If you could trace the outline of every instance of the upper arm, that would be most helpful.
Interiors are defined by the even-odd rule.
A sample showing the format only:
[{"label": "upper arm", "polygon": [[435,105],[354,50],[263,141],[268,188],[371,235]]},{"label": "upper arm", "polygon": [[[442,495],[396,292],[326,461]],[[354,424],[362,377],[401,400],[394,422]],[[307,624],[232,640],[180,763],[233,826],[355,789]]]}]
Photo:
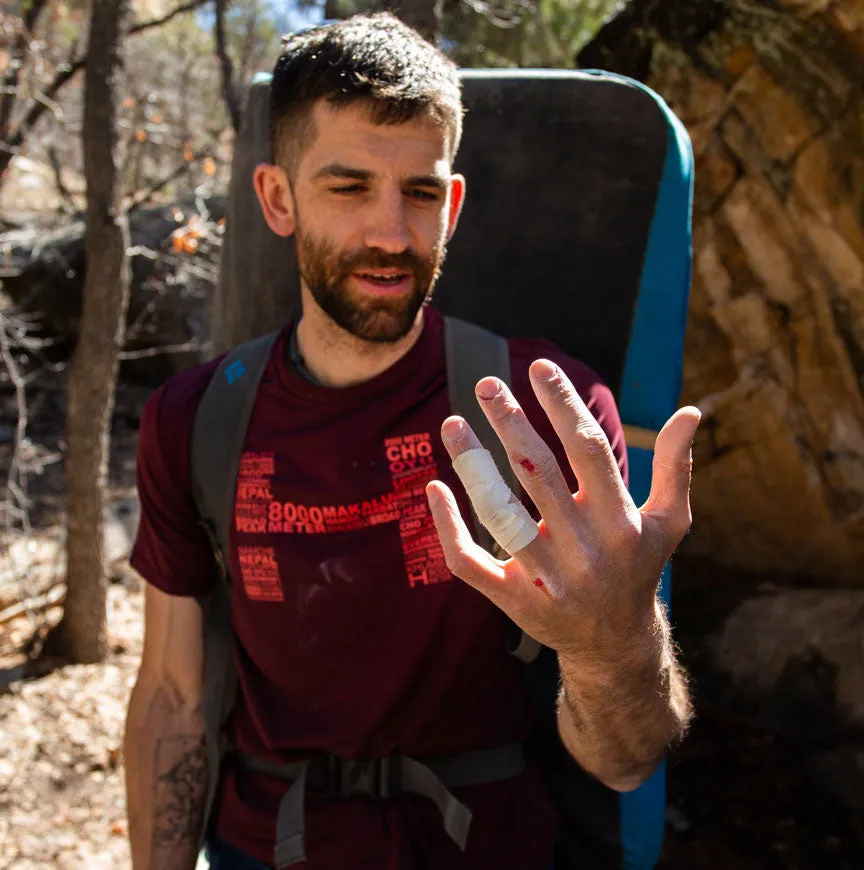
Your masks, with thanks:
[{"label": "upper arm", "polygon": [[189,375],[170,381],[152,396],[143,409],[139,431],[136,476],[141,509],[139,527],[130,560],[133,568],[151,584],[164,592],[177,596],[202,596],[212,589],[216,568],[209,540],[201,525],[192,492],[191,469],[191,437],[195,411],[203,389],[206,370],[193,381]]}]

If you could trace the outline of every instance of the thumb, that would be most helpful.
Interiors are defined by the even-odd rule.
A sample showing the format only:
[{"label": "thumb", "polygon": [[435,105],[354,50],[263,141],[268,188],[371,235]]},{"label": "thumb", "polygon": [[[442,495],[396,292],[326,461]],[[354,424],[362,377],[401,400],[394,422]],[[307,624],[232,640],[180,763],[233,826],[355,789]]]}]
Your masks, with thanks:
[{"label": "thumb", "polygon": [[650,514],[665,530],[670,539],[670,549],[674,549],[689,529],[692,521],[689,499],[692,463],[692,443],[701,418],[701,413],[696,407],[685,407],[678,410],[665,424],[657,437],[654,453],[651,489],[648,498],[640,510],[643,515]]}]

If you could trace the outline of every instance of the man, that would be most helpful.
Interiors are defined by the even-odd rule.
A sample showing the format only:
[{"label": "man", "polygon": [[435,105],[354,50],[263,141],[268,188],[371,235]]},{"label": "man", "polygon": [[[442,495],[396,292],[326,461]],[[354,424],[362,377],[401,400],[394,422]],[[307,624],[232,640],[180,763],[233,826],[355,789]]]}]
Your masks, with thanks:
[{"label": "man", "polygon": [[[639,510],[625,489],[626,461],[621,427],[611,394],[592,372],[545,341],[510,341],[512,391],[494,377],[479,381],[476,393],[527,494],[533,519],[496,480],[469,426],[449,413],[440,315],[423,305],[433,289],[465,197],[466,180],[451,170],[462,128],[459,84],[454,66],[405,26],[385,14],[316,28],[288,39],[273,76],[271,116],[273,164],[257,166],[253,183],[271,230],[297,240],[303,317],[281,330],[259,389],[240,467],[230,548],[233,627],[240,688],[228,735],[241,754],[207,771],[201,712],[203,655],[199,604],[216,577],[209,542],[198,524],[190,483],[189,446],[195,411],[217,363],[176,375],[151,398],[142,415],[138,470],[143,519],[131,562],[147,581],[145,651],[129,711],[125,746],[132,853],[135,870],[190,870],[194,865],[207,777],[221,781],[209,842],[215,868],[272,867],[277,810],[290,784],[248,769],[239,759],[252,756],[280,764],[322,752],[341,758],[450,757],[525,740],[532,717],[518,662],[504,651],[508,618],[558,654],[562,678],[557,722],[564,745],[582,767],[615,790],[634,789],[651,774],[667,745],[685,732],[691,709],[656,589],[662,567],[689,526],[690,445],[699,419],[696,409],[679,410],[657,438],[652,496]],[[474,815],[464,852],[452,841],[432,800],[403,790],[388,798],[337,797],[308,790],[304,803],[307,867],[405,870],[548,870],[552,854],[556,818],[537,771],[529,767],[514,776],[452,789]],[[467,489],[483,522],[511,557],[501,562],[474,543],[466,525]],[[414,561],[410,545],[426,529],[434,541],[423,564]],[[267,513],[267,526],[249,520]]]}]

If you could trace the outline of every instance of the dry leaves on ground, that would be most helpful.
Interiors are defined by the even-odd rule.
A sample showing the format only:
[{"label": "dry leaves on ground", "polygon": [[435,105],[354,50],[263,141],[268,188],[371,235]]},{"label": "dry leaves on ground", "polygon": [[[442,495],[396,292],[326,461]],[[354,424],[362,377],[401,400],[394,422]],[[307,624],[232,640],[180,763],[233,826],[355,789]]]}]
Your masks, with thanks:
[{"label": "dry leaves on ground", "polygon": [[[140,589],[118,584],[109,588],[109,637],[111,652],[106,662],[96,665],[63,667],[36,680],[11,683],[0,695],[0,866],[4,870],[69,870],[110,868],[124,870],[130,868],[121,749],[126,707],[140,657],[142,634],[142,595]],[[9,651],[11,638],[28,627],[26,616],[5,628],[0,644]],[[51,616],[55,622],[61,613],[57,607]],[[8,657],[1,665],[11,666],[16,663]]]}]

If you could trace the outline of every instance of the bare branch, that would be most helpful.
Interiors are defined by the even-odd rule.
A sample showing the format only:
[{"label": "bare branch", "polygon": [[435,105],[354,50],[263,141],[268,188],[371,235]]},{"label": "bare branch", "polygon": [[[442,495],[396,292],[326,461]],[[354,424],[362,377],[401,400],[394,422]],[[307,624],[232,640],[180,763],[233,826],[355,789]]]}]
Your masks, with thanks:
[{"label": "bare branch", "polygon": [[[0,151],[0,176],[16,150],[20,147],[26,136],[53,102],[57,94],[78,72],[86,67],[88,58],[87,53],[61,68],[48,86],[41,94],[39,99],[33,102],[29,109],[16,128],[7,139],[5,151]],[[212,0],[189,0],[162,16],[133,25],[129,31],[129,35],[141,33],[163,25],[179,15],[193,11],[203,6]]]},{"label": "bare branch", "polygon": [[26,393],[26,383],[19,369],[13,350],[17,331],[12,321],[0,311],[0,356],[3,360],[10,380],[15,390],[17,420],[14,438],[14,445],[6,485],[6,521],[7,531],[12,531],[12,521],[14,517],[20,520],[22,528],[27,533],[31,532],[27,508],[31,505],[27,493],[27,468],[22,459],[22,451],[26,444],[26,433],[28,422],[28,415]]},{"label": "bare branch", "polygon": [[194,11],[212,1],[210,0],[188,0],[188,2],[181,4],[162,16],[132,25],[129,30],[128,35],[138,34],[147,30],[159,27],[167,23],[179,15]]},{"label": "bare branch", "polygon": [[209,342],[204,342],[197,340],[192,340],[179,344],[157,346],[153,347],[130,351],[121,351],[118,357],[122,360],[130,360],[147,358],[175,353],[194,352],[209,349]]},{"label": "bare branch", "polygon": [[32,0],[32,3],[24,17],[24,26],[27,37],[32,33],[44,7],[46,4],[47,0]]},{"label": "bare branch", "polygon": [[0,103],[0,139],[4,139],[13,108],[17,98],[17,90],[21,72],[24,65],[26,48],[36,24],[47,0],[35,0],[25,14],[11,54],[10,61],[3,79]]},{"label": "bare branch", "polygon": [[41,117],[54,103],[54,99],[61,88],[78,72],[86,66],[86,55],[72,63],[61,68],[61,69],[46,89],[40,93],[39,98],[34,101],[25,115],[7,141],[9,148],[13,151],[18,148],[29,131]]},{"label": "bare branch", "polygon": [[191,160],[182,162],[175,167],[166,175],[145,189],[137,192],[129,199],[127,209],[129,214],[147,202],[157,193],[163,189],[170,183],[187,172],[192,163],[205,157],[209,154],[209,149],[203,149],[194,153]]},{"label": "bare branch", "polygon": [[520,25],[526,15],[531,15],[537,11],[537,3],[532,0],[520,0],[516,5],[516,9],[511,9],[501,6],[497,6],[485,0],[463,0],[466,6],[479,15],[483,17],[494,26],[503,30],[512,29]]},{"label": "bare branch", "polygon": [[62,167],[56,146],[50,145],[47,149],[47,155],[54,175],[55,183],[59,194],[63,202],[64,211],[70,214],[74,214],[78,210],[73,199],[72,195],[66,186],[62,177]]},{"label": "bare branch", "polygon": [[9,606],[0,612],[0,626],[26,614],[32,618],[36,612],[65,603],[66,585],[61,583],[55,586],[46,593]]},{"label": "bare branch", "polygon": [[189,274],[195,277],[214,285],[218,277],[218,267],[214,266],[209,270],[196,265],[187,255],[170,255],[155,251],[142,245],[129,247],[128,254],[130,258],[138,256],[157,262],[164,262],[180,266]]}]

